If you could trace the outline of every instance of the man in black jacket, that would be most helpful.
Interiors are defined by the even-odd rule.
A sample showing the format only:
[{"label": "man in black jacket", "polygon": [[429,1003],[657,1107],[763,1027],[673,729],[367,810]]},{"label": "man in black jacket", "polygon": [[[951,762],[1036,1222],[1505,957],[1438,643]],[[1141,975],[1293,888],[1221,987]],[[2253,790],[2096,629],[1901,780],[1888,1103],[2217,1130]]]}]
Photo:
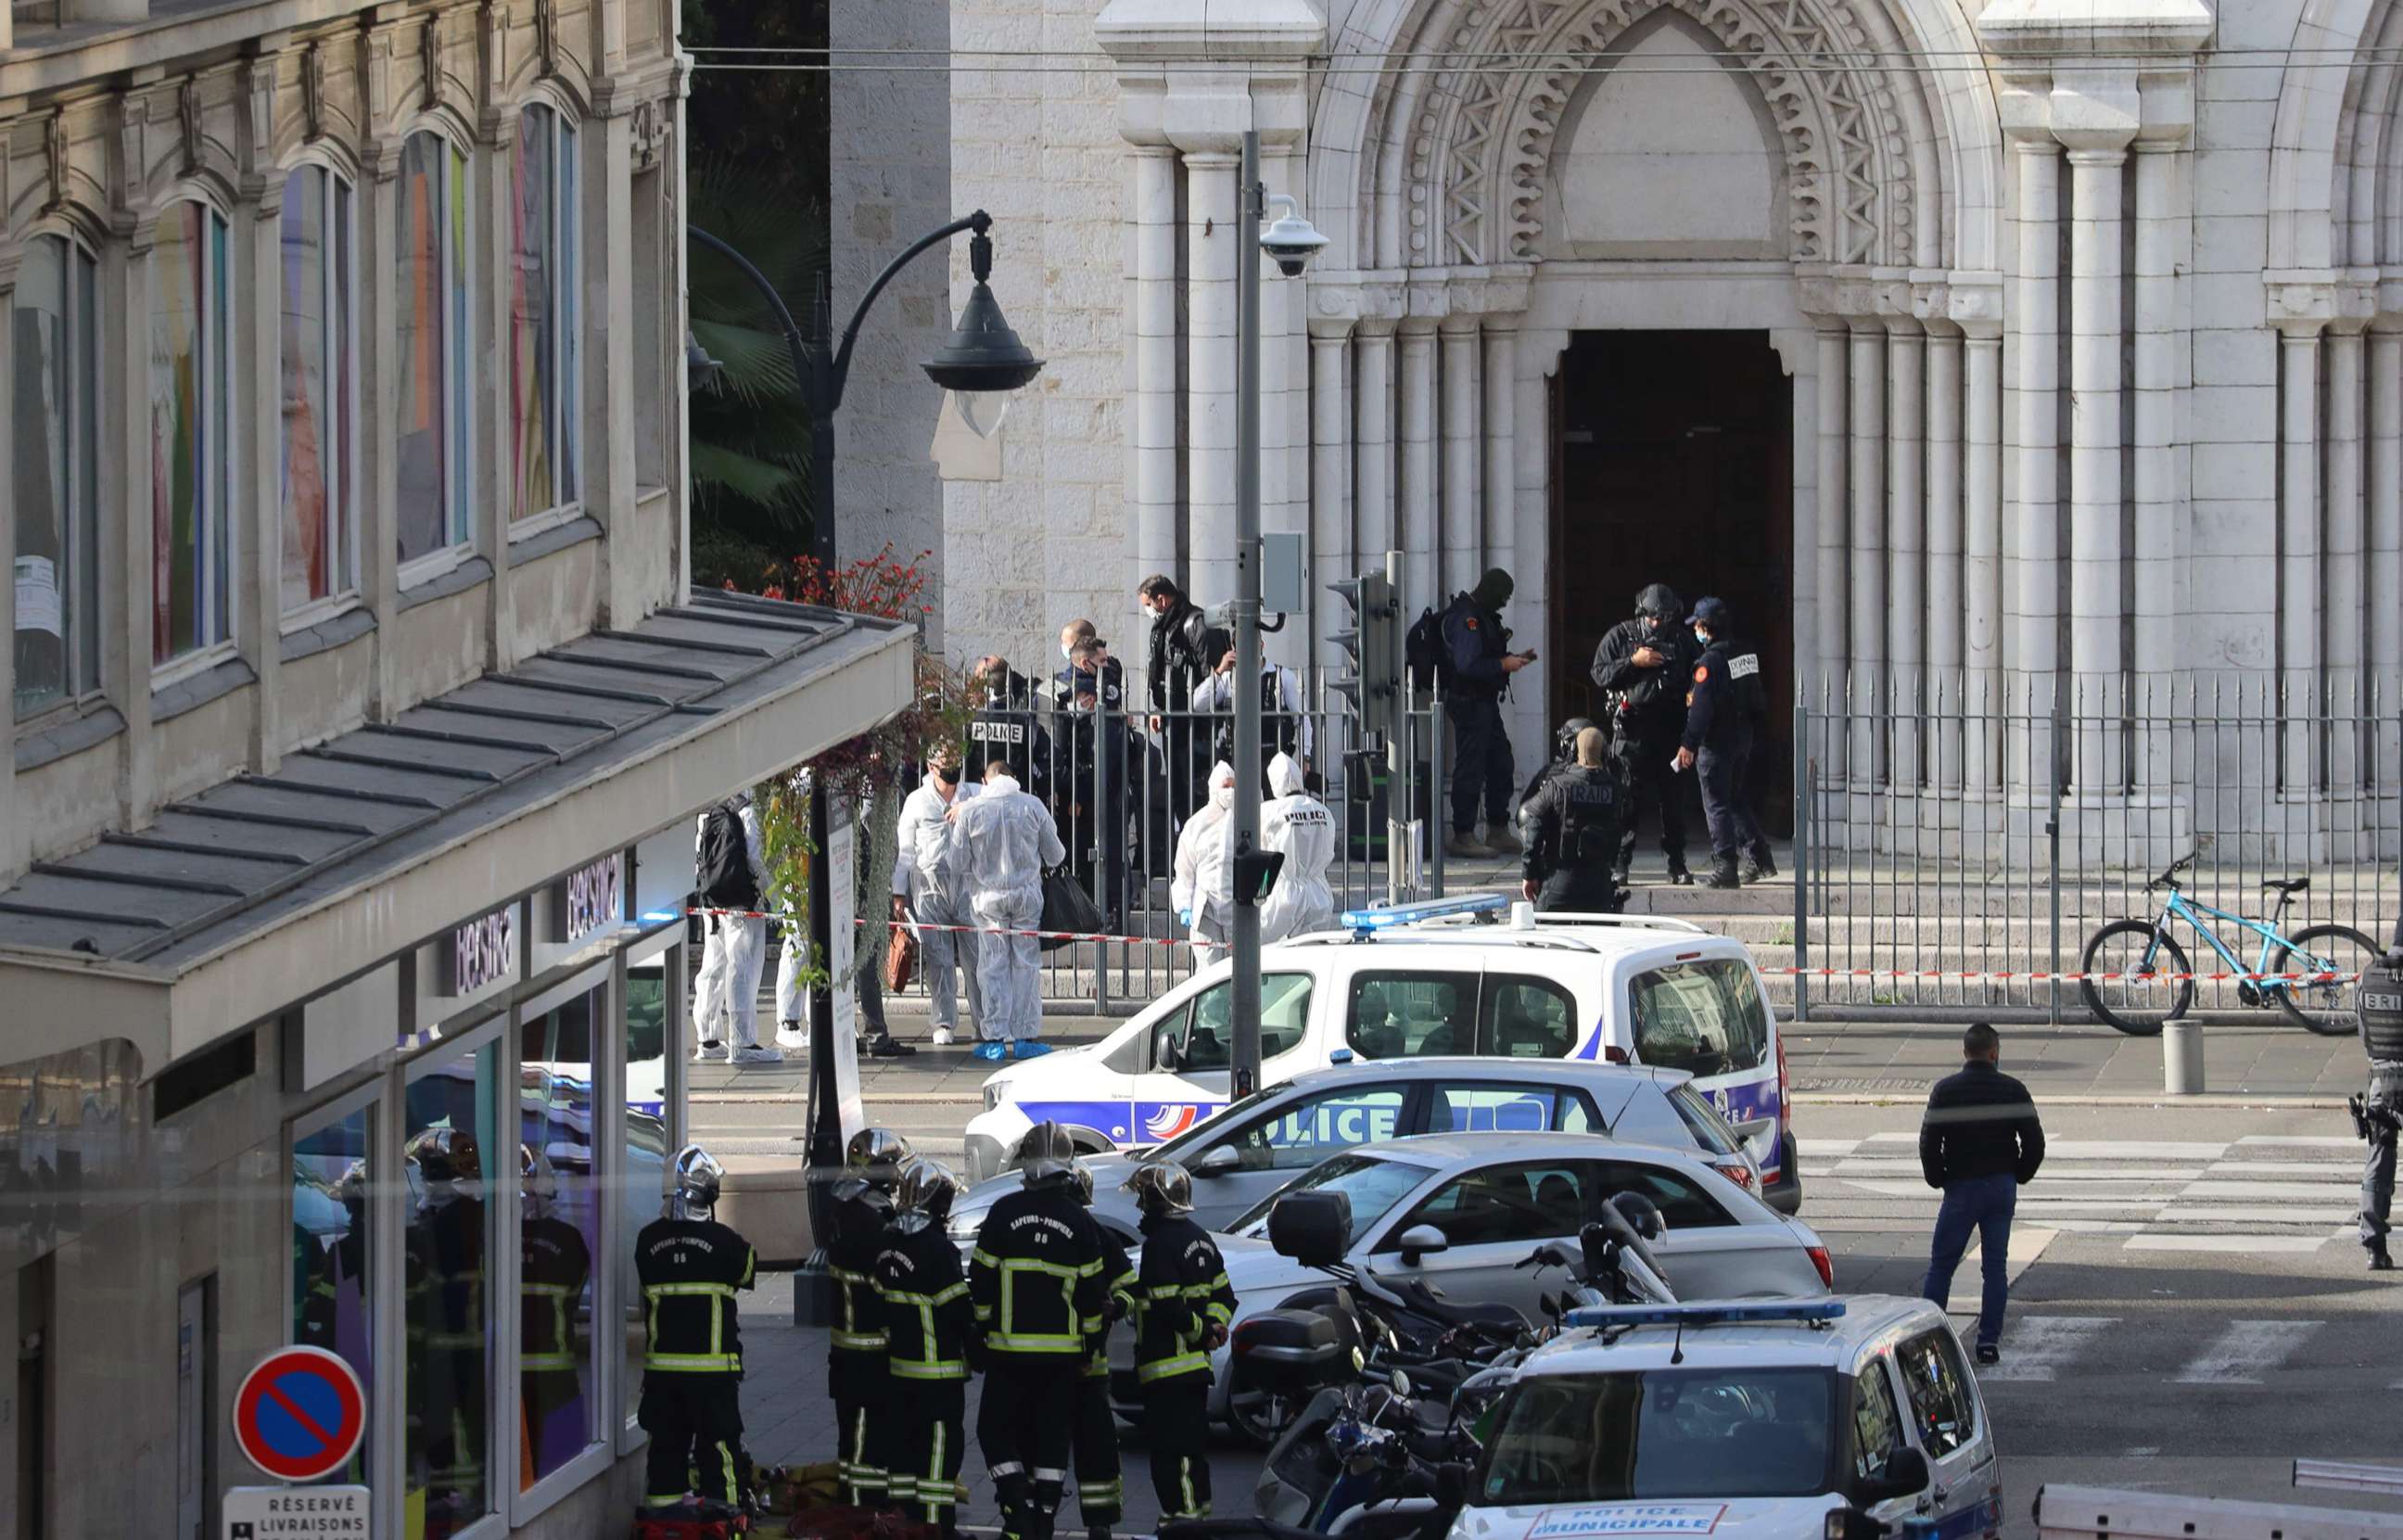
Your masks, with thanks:
[{"label": "man in black jacket", "polygon": [[2018,1188],[2035,1177],[2046,1150],[2043,1131],[2029,1093],[2021,1082],[1998,1071],[1999,1035],[1990,1024],[1979,1022],[1964,1034],[1964,1070],[1938,1082],[1931,1091],[1918,1144],[1925,1182],[1943,1192],[1923,1296],[1942,1308],[1973,1228],[1979,1235],[1983,1284],[1975,1356],[1981,1365],[1999,1362],[1998,1343],[2007,1295],[2007,1244]]},{"label": "man in black jacket", "polygon": [[1188,598],[1167,574],[1154,574],[1143,579],[1138,590],[1140,604],[1152,617],[1146,669],[1151,730],[1164,734],[1163,758],[1170,782],[1169,806],[1180,819],[1204,801],[1209,734],[1189,714],[1193,689],[1211,675],[1221,657],[1234,645],[1229,632],[1210,626],[1205,612]]},{"label": "man in black jacket", "polygon": [[1695,658],[1695,646],[1680,623],[1685,609],[1674,590],[1655,582],[1638,592],[1635,616],[1614,626],[1602,639],[1590,668],[1590,678],[1604,691],[1607,714],[1604,725],[1614,740],[1614,754],[1627,768],[1632,797],[1624,823],[1615,881],[1625,887],[1633,856],[1638,822],[1649,809],[1657,809],[1669,881],[1689,883],[1682,802],[1685,788],[1669,766],[1684,727],[1684,697]]}]

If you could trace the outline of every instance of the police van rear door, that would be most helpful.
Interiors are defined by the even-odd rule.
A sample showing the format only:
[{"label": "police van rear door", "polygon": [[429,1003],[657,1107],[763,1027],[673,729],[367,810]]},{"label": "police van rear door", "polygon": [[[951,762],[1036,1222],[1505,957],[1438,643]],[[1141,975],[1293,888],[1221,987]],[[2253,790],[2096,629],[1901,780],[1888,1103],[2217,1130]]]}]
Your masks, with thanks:
[{"label": "police van rear door", "polygon": [[1627,965],[1625,1041],[1634,1062],[1688,1071],[1694,1086],[1741,1137],[1766,1181],[1776,1182],[1780,1172],[1780,1133],[1785,1114],[1778,1079],[1773,1020],[1749,959],[1724,941],[1647,953]]}]

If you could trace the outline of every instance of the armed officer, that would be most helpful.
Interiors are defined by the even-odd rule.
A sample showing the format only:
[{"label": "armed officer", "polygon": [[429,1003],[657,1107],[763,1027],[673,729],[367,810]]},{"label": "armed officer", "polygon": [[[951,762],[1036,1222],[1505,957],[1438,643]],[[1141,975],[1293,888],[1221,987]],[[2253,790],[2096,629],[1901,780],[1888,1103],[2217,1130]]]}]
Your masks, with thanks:
[{"label": "armed officer", "polygon": [[1618,912],[1623,900],[1615,874],[1625,811],[1624,790],[1609,765],[1602,732],[1589,725],[1580,730],[1574,743],[1574,766],[1545,776],[1519,812],[1523,846],[1522,892],[1541,911]]},{"label": "armed officer", "polygon": [[1606,693],[1615,756],[1625,767],[1631,793],[1617,869],[1617,883],[1625,886],[1632,867],[1638,823],[1647,811],[1657,811],[1669,882],[1689,884],[1681,785],[1669,765],[1682,734],[1684,685],[1693,668],[1696,648],[1680,628],[1681,600],[1670,586],[1654,582],[1638,592],[1635,616],[1614,626],[1599,645],[1590,672],[1593,683]]},{"label": "armed officer", "polygon": [[1108,1322],[1104,1235],[1073,1188],[1074,1145],[1064,1128],[1048,1119],[1035,1126],[1019,1146],[1022,1188],[995,1201],[979,1228],[968,1269],[970,1294],[984,1346],[986,1380],[979,1408],[978,1436],[1002,1507],[1006,1540],[1051,1540],[1054,1518],[1064,1486],[1080,1372]]},{"label": "armed officer", "polygon": [[743,1508],[749,1496],[750,1465],[742,1450],[741,1385],[743,1367],[735,1295],[756,1283],[756,1255],[744,1238],[713,1217],[723,1177],[719,1164],[696,1144],[680,1151],[674,1161],[675,1188],[667,1214],[645,1227],[635,1239],[636,1267],[650,1328],[637,1421],[651,1436],[646,1460],[646,1511],[654,1514],[686,1503],[688,1481],[707,1510]]},{"label": "armed officer", "polygon": [[[1495,853],[1515,853],[1520,843],[1510,828],[1508,800],[1515,776],[1500,703],[1513,674],[1536,659],[1535,649],[1508,651],[1509,631],[1499,613],[1514,593],[1514,580],[1507,569],[1488,569],[1475,587],[1454,597],[1441,617],[1441,634],[1448,669],[1444,678],[1446,714],[1453,737],[1451,825],[1446,854],[1470,859]],[[1485,818],[1484,842],[1479,844],[1477,819],[1481,801]]]},{"label": "armed officer", "polygon": [[2362,1183],[2359,1233],[2371,1270],[2391,1270],[2394,1266],[2387,1241],[2396,1170],[2398,1124],[2403,1122],[2403,921],[2399,921],[2391,949],[2383,958],[2362,975],[2357,998],[2357,1024],[2371,1073],[2367,1089],[2355,1103],[2356,1125],[2369,1145]]},{"label": "armed officer", "polygon": [[1209,1427],[1210,1353],[1225,1340],[1236,1301],[1220,1254],[1208,1233],[1191,1218],[1191,1178],[1186,1168],[1173,1160],[1150,1160],[1139,1165],[1124,1184],[1142,1211],[1143,1254],[1132,1299],[1138,1383],[1157,1501],[1163,1519],[1208,1518],[1212,1493],[1206,1449]]},{"label": "armed officer", "polygon": [[976,1324],[958,1250],[947,1235],[947,1220],[958,1188],[955,1176],[938,1162],[919,1158],[903,1167],[894,1196],[895,1216],[876,1260],[874,1281],[886,1336],[893,1409],[888,1498],[908,1519],[938,1527],[947,1540],[955,1533],[958,1482],[964,1447],[965,1395]]},{"label": "armed officer", "polygon": [[[1685,728],[1674,763],[1679,770],[1697,766],[1715,864],[1702,885],[1716,889],[1734,889],[1776,874],[1769,848],[1751,811],[1747,767],[1767,708],[1757,651],[1731,639],[1729,609],[1715,596],[1699,599],[1689,621],[1703,651],[1692,669]],[[1738,852],[1747,853],[1750,863],[1742,876],[1738,871]]]},{"label": "armed officer", "polygon": [[846,1147],[845,1176],[832,1190],[828,1265],[838,1294],[838,1313],[829,1335],[829,1394],[837,1412],[839,1479],[854,1505],[880,1506],[886,1498],[889,1406],[888,1343],[874,1273],[895,1210],[892,1196],[902,1168],[913,1155],[907,1139],[882,1127],[868,1127],[853,1135]]},{"label": "armed officer", "polygon": [[[1071,1443],[1080,1514],[1090,1540],[1110,1540],[1111,1531],[1123,1518],[1123,1483],[1115,1414],[1111,1402],[1106,1336],[1088,1338],[1090,1350],[1080,1372]],[[1136,1282],[1136,1271],[1114,1236],[1104,1229],[1104,1271],[1112,1318],[1124,1313]],[[1080,1204],[1090,1210],[1093,1200],[1093,1175],[1081,1158],[1072,1163],[1072,1185]]]}]

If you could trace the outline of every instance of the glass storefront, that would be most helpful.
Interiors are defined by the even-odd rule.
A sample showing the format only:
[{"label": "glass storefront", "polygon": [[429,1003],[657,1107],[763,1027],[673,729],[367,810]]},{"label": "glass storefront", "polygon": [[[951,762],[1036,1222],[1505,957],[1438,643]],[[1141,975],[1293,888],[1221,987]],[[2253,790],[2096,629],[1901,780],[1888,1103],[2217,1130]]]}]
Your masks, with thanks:
[{"label": "glass storefront", "polygon": [[446,1540],[493,1509],[488,1430],[497,1338],[489,1329],[496,1222],[493,1198],[500,1189],[502,1043],[495,1034],[465,1048],[437,1052],[413,1068],[407,1086],[403,1149],[410,1186],[423,1191],[407,1218],[404,1238],[407,1326],[405,1533],[410,1540]]},{"label": "glass storefront", "polygon": [[620,1168],[626,1180],[626,1228],[618,1256],[622,1368],[619,1382],[622,1419],[632,1420],[638,1408],[646,1341],[646,1327],[632,1245],[634,1234],[660,1214],[672,1134],[666,1119],[671,1065],[665,1050],[670,1037],[668,971],[663,962],[628,968],[625,1033],[625,1131]]},{"label": "glass storefront", "polygon": [[595,1167],[593,1043],[597,1024],[606,1021],[606,984],[586,990],[547,1011],[522,1020],[519,1029],[521,1097],[520,1221],[520,1489],[523,1491],[564,1466],[600,1437],[593,1335],[593,1259],[603,1254],[601,1191]]},{"label": "glass storefront", "polygon": [[[358,1374],[372,1404],[375,1383],[370,1312],[372,1291],[368,1166],[374,1108],[363,1104],[296,1138],[292,1166],[293,1341],[340,1353]],[[370,1445],[363,1442],[342,1478],[361,1484],[368,1482]]]}]

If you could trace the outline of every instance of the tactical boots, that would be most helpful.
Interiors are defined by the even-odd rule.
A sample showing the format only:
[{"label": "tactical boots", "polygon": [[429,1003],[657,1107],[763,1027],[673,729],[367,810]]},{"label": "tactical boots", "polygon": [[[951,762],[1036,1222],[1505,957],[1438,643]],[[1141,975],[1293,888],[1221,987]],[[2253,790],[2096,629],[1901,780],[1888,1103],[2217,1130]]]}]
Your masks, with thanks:
[{"label": "tactical boots", "polygon": [[1692,885],[1695,880],[1681,856],[1672,858],[1668,866],[1666,881],[1672,885]]},{"label": "tactical boots", "polygon": [[2374,1271],[2394,1270],[2394,1263],[2385,1242],[2382,1238],[2368,1243],[2368,1269]]},{"label": "tactical boots", "polygon": [[1444,849],[1447,856],[1455,859],[1480,859],[1494,853],[1478,842],[1470,832],[1455,831],[1447,836]]},{"label": "tactical boots", "polygon": [[1483,836],[1483,843],[1489,852],[1508,855],[1522,854],[1524,846],[1507,823],[1495,823],[1488,825]]},{"label": "tactical boots", "polygon": [[1766,841],[1753,847],[1747,854],[1747,859],[1742,872],[1743,881],[1748,885],[1762,882],[1780,875],[1771,850]]},{"label": "tactical boots", "polygon": [[1715,890],[1733,890],[1741,888],[1743,880],[1739,874],[1734,857],[1730,854],[1717,858],[1711,871],[1700,880],[1700,885]]}]

